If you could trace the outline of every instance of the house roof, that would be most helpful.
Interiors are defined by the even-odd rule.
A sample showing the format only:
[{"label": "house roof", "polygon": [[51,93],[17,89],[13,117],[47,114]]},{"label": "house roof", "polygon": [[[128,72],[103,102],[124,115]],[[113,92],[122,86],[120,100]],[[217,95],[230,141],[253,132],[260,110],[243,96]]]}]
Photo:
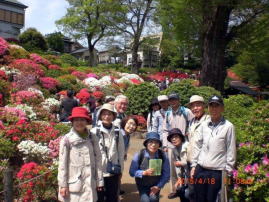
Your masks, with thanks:
[{"label": "house roof", "polygon": [[5,3],[17,6],[22,8],[26,8],[29,7],[16,0],[3,0],[3,3]]},{"label": "house roof", "polygon": [[260,93],[257,92],[253,90],[247,85],[240,81],[231,81],[230,84],[231,87],[240,91],[244,93],[249,95],[253,95],[256,96],[260,94]]},{"label": "house roof", "polygon": [[90,50],[88,48],[81,48],[76,50],[72,52],[70,53],[72,54],[80,53]]}]

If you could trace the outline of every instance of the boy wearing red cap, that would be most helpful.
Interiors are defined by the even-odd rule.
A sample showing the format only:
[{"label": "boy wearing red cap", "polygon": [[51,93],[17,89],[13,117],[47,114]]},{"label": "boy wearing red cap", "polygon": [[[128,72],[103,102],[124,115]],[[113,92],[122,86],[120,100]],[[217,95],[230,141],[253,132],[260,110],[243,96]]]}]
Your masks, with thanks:
[{"label": "boy wearing red cap", "polygon": [[74,107],[71,115],[68,119],[72,122],[72,129],[62,139],[60,143],[59,161],[58,174],[59,196],[59,201],[70,202],[84,201],[93,202],[97,202],[97,190],[102,189],[103,185],[103,177],[101,161],[101,154],[96,136],[91,135],[87,129],[87,125],[91,120],[86,109],[82,107]]}]

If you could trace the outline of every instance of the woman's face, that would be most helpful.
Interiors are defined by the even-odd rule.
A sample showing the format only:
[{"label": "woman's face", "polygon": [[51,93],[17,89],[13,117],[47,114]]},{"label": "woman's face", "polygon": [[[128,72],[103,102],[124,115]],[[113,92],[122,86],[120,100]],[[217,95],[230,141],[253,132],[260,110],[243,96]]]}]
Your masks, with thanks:
[{"label": "woman's face", "polygon": [[133,119],[129,119],[126,124],[124,128],[124,129],[127,134],[131,134],[131,133],[135,132],[135,131],[137,127],[136,123]]},{"label": "woman's face", "polygon": [[88,123],[87,119],[83,118],[73,118],[72,123],[72,125],[75,131],[79,132],[77,133],[81,133],[85,132],[86,128],[86,127]]},{"label": "woman's face", "polygon": [[154,111],[158,111],[160,108],[161,107],[157,104],[156,104],[152,106],[152,110]]},{"label": "woman's face", "polygon": [[159,141],[155,140],[148,140],[147,145],[147,149],[150,153],[154,153],[157,152],[158,148],[159,150],[160,145]]},{"label": "woman's face", "polygon": [[111,125],[114,120],[114,116],[113,112],[109,111],[105,109],[103,110],[102,111],[100,117],[101,120],[104,125]]},{"label": "woman's face", "polygon": [[175,146],[179,146],[182,142],[182,141],[178,134],[174,134],[171,138],[171,143]]}]

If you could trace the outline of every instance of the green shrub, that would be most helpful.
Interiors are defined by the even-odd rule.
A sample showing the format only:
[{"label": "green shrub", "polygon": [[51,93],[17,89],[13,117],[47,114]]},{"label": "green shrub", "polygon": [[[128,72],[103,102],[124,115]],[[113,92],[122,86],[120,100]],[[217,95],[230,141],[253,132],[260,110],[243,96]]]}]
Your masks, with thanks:
[{"label": "green shrub", "polygon": [[9,88],[11,84],[8,82],[4,80],[1,80],[0,78],[0,93],[3,94],[4,104],[5,106],[5,102],[6,104],[10,96],[9,89]]},{"label": "green shrub", "polygon": [[73,56],[69,54],[66,54],[66,53],[62,55],[61,54],[60,59],[61,59],[63,63],[69,64],[71,66],[78,66],[78,60]]},{"label": "green shrub", "polygon": [[45,71],[45,75],[48,77],[54,77],[52,78],[60,77],[60,76],[65,74],[68,73],[63,70],[61,69],[59,70],[53,69],[49,69]]},{"label": "green shrub", "polygon": [[169,95],[169,94],[174,92],[179,94],[181,100],[181,104],[184,105],[188,103],[189,102],[189,98],[193,95],[195,95],[196,91],[195,87],[192,84],[194,80],[189,79],[185,79],[178,83],[173,83],[165,90],[160,93],[163,94]]},{"label": "green shrub", "polygon": [[[237,188],[233,190],[233,196],[236,201],[266,201],[269,197],[268,176],[265,175],[269,173],[269,165],[261,161],[265,157],[266,153],[268,158],[269,149],[269,145],[268,141],[269,137],[269,102],[264,101],[259,103],[254,103],[253,106],[250,106],[251,100],[239,103],[238,106],[244,106],[245,104],[250,107],[246,108],[251,112],[243,119],[245,120],[244,125],[241,129],[241,135],[238,140],[239,146],[237,150],[237,161],[238,179],[251,179],[254,181],[249,185],[241,184],[237,184]],[[248,165],[251,169],[248,173],[245,169]],[[253,166],[255,165],[257,169],[254,174]],[[241,114],[240,118],[246,114]]]},{"label": "green shrub", "polygon": [[149,83],[146,82],[139,85],[134,85],[127,89],[127,90],[125,93],[125,95],[129,98],[129,102],[128,113],[131,114],[143,114],[147,112],[148,112],[148,108],[150,104],[152,99],[156,97],[159,93],[159,89],[157,87],[150,83]]},{"label": "green shrub", "polygon": [[19,39],[20,43],[26,50],[35,52],[36,51],[46,51],[48,47],[47,48],[47,44],[42,34],[34,28],[29,28],[21,34],[19,35]]},{"label": "green shrub", "polygon": [[203,97],[204,97],[205,101],[207,102],[209,98],[213,95],[220,95],[220,92],[211,87],[206,86],[196,87],[193,85],[195,81],[191,79],[186,79],[182,80],[178,83],[173,83],[165,90],[160,93],[168,95],[173,92],[175,92],[179,94],[181,100],[181,104],[184,105],[186,105],[189,101],[190,97],[193,95],[199,95]]},{"label": "green shrub", "polygon": [[241,134],[244,128],[245,128],[245,124],[253,112],[252,105],[253,107],[254,101],[251,97],[250,97],[246,95],[233,95],[235,96],[231,96],[227,99],[224,99],[225,109],[224,116],[236,126],[235,130],[236,128],[237,139],[240,141]]},{"label": "green shrub", "polygon": [[13,156],[13,155],[15,151],[15,143],[13,143],[9,140],[5,138],[0,135],[0,159],[2,160],[7,159]]},{"label": "green shrub", "polygon": [[77,83],[76,77],[72,75],[63,75],[57,78],[57,79],[59,82],[59,86],[58,84],[59,90],[75,90],[75,86]]},{"label": "green shrub", "polygon": [[59,56],[48,54],[50,55],[45,55],[41,56],[48,60],[53,64],[55,64],[61,66],[63,62],[62,61],[60,57]]},{"label": "green shrub", "polygon": [[207,86],[202,86],[200,87],[195,87],[196,94],[202,96],[205,100],[206,104],[208,102],[209,98],[213,95],[219,95],[219,96],[221,95],[220,92],[211,87]]},{"label": "green shrub", "polygon": [[47,34],[46,36],[46,40],[48,44],[48,46],[51,50],[59,52],[64,52],[64,39],[63,41],[64,36],[60,33],[62,32],[53,32],[55,33]]}]

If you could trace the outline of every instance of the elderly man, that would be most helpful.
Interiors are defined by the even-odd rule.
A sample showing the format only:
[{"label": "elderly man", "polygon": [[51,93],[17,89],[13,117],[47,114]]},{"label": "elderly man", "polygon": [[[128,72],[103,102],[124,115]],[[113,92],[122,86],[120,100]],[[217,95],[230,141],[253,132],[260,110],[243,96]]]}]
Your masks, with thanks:
[{"label": "elderly man", "polygon": [[180,105],[180,98],[178,94],[176,93],[171,93],[168,97],[169,104],[171,107],[166,113],[165,118],[163,122],[163,145],[164,151],[168,152],[168,156],[170,164],[170,188],[171,192],[168,196],[169,200],[177,197],[177,194],[174,185],[176,183],[177,179],[176,171],[175,166],[173,163],[175,161],[172,154],[172,151],[174,147],[171,143],[167,141],[168,131],[172,129],[173,128],[179,128],[182,133],[185,137],[188,130],[188,127],[189,123],[193,117],[192,113],[189,109],[184,107]]},{"label": "elderly man", "polygon": [[222,98],[218,96],[212,96],[209,100],[208,104],[209,104],[208,108],[210,116],[209,120],[202,123],[199,129],[198,133],[195,138],[195,143],[193,148],[191,177],[194,177],[195,201],[204,202],[216,202],[217,195],[221,188],[222,178],[222,172],[226,172],[231,173],[234,167],[236,159],[236,139],[233,124],[227,120],[221,115],[224,111],[224,104]]},{"label": "elderly man", "polygon": [[161,141],[163,142],[162,133],[163,135],[163,121],[165,117],[166,112],[167,112],[169,107],[168,96],[164,95],[159,95],[157,99],[161,107],[161,109],[156,112],[154,117],[152,131],[158,133],[160,136]]},{"label": "elderly man", "polygon": [[[188,132],[188,136],[189,142],[187,150],[187,154],[188,172],[191,164],[192,154],[192,153],[195,142],[195,137],[196,137],[202,123],[210,119],[210,116],[206,114],[205,113],[205,107],[206,105],[203,97],[196,95],[192,95],[194,96],[191,96],[190,100],[187,106],[192,112],[194,116],[194,117],[190,122]],[[194,201],[194,185],[189,183],[189,197],[190,201]]]},{"label": "elderly man", "polygon": [[122,95],[118,95],[115,99],[114,103],[114,107],[117,114],[116,120],[114,122],[115,125],[120,128],[121,123],[122,119],[126,116],[125,113],[128,107],[128,98],[126,96]]},{"label": "elderly man", "polygon": [[188,135],[189,145],[187,155],[187,160],[190,164],[192,154],[192,150],[194,142],[194,138],[197,134],[202,122],[206,121],[210,119],[210,116],[206,114],[205,113],[205,107],[206,105],[203,97],[197,95],[192,95],[188,104],[188,108],[191,109],[192,113],[193,113],[194,117],[190,122],[189,124]]}]

